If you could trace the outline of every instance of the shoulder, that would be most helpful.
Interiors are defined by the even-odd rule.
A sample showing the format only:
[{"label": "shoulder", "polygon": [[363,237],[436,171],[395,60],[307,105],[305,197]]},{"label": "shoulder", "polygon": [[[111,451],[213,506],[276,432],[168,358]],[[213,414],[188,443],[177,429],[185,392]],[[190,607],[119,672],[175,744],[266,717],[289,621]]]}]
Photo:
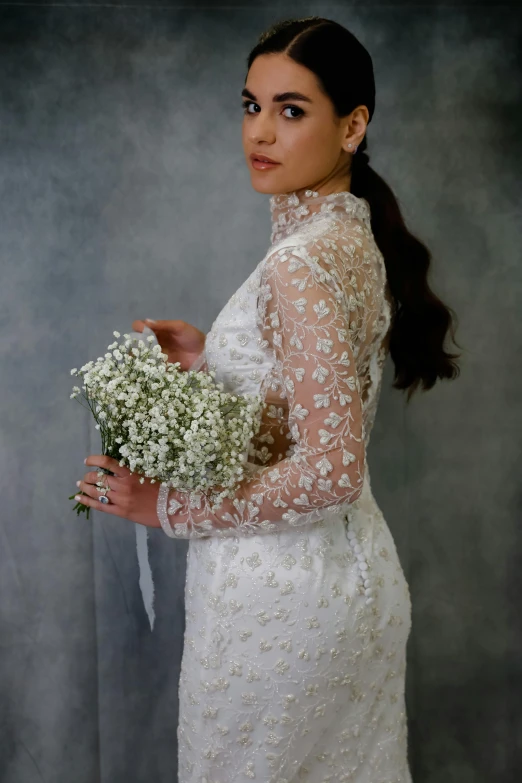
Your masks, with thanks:
[{"label": "shoulder", "polygon": [[363,253],[374,241],[371,227],[368,222],[355,215],[340,215],[336,213],[325,213],[325,215],[317,218],[312,224],[305,225],[283,238],[271,244],[265,256],[265,260],[273,260],[292,253],[303,258],[314,257],[337,256],[343,258]]},{"label": "shoulder", "polygon": [[296,232],[271,245],[264,259],[263,270],[263,279],[268,280],[275,278],[289,284],[298,284],[298,280],[307,277],[323,284],[333,283],[337,288],[347,276],[362,265],[367,257],[368,243],[365,238],[366,232],[359,220],[345,218],[341,221],[330,218],[315,226],[313,231],[307,230]]}]

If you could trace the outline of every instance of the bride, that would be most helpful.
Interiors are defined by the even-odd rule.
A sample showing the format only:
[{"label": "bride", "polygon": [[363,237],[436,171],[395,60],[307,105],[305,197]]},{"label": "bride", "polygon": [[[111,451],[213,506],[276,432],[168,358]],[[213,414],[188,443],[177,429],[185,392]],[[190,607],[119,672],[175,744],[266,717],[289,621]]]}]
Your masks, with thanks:
[{"label": "bride", "polygon": [[[243,97],[243,147],[254,190],[270,195],[271,235],[267,252],[219,313],[207,335],[183,321],[134,321],[137,331],[149,324],[169,359],[182,367],[213,370],[229,392],[262,394],[265,404],[261,428],[250,446],[247,477],[217,511],[182,492],[139,479],[112,459],[90,454],[78,499],[97,510],[161,529],[171,538],[189,539],[186,581],[186,629],[179,690],[178,758],[180,783],[298,783],[382,783],[410,782],[405,701],[406,646],[411,626],[410,595],[392,535],[371,490],[367,451],[380,393],[383,365],[389,352],[395,368],[394,387],[412,393],[458,375],[458,365],[443,346],[448,330],[454,337],[451,312],[427,285],[430,251],[407,230],[392,190],[369,165],[365,135],[376,104],[371,55],[347,29],[328,19],[310,17],[280,22],[264,33],[250,54]],[[95,466],[110,470],[102,503]]]}]

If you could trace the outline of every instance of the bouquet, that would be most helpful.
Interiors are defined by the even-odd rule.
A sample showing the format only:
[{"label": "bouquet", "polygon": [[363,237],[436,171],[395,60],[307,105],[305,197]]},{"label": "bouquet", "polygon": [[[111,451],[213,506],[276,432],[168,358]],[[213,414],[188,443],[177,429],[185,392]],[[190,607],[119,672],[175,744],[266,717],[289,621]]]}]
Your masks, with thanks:
[{"label": "bouquet", "polygon": [[[105,356],[89,362],[79,369],[73,368],[70,373],[83,379],[82,389],[74,385],[71,398],[82,396],[93,415],[102,440],[102,453],[118,460],[120,464],[141,475],[141,483],[148,477],[155,481],[161,481],[181,491],[203,492],[212,504],[213,511],[219,507],[224,497],[233,496],[235,488],[244,476],[250,439],[259,431],[262,402],[260,397],[255,395],[238,396],[224,391],[223,383],[215,383],[215,371],[181,371],[178,363],[169,363],[167,354],[162,353],[154,335],[149,335],[145,341],[124,333],[124,343],[113,342]],[[78,501],[72,510],[89,515],[90,508]],[[114,331],[114,336],[119,338],[121,333]]]}]

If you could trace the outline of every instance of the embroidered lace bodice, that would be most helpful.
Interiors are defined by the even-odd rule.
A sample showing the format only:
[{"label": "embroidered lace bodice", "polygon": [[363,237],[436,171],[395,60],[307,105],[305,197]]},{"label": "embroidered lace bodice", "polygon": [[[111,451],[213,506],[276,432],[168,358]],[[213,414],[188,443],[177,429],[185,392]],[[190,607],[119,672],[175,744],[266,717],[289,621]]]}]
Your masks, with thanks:
[{"label": "embroidered lace bodice", "polygon": [[391,315],[391,304],[383,257],[372,235],[368,202],[346,191],[323,196],[309,190],[299,197],[296,192],[271,196],[271,245],[268,252],[220,312],[206,337],[205,350],[192,369],[213,369],[228,392],[261,394],[266,404],[259,431],[248,450],[247,474],[232,498],[224,500],[220,508],[213,512],[204,496],[170,490],[168,536],[183,538],[256,534],[309,524],[356,502],[368,483],[366,453],[379,396]]}]

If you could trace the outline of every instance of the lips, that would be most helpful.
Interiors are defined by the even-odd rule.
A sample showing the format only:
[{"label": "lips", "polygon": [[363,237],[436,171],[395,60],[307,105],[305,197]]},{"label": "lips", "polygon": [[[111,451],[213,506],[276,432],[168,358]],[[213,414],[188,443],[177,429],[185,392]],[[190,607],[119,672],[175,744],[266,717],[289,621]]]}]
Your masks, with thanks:
[{"label": "lips", "polygon": [[250,159],[252,160],[256,160],[262,162],[273,163],[275,164],[280,162],[274,160],[274,159],[269,158],[268,156],[260,155],[254,153],[250,155]]}]

